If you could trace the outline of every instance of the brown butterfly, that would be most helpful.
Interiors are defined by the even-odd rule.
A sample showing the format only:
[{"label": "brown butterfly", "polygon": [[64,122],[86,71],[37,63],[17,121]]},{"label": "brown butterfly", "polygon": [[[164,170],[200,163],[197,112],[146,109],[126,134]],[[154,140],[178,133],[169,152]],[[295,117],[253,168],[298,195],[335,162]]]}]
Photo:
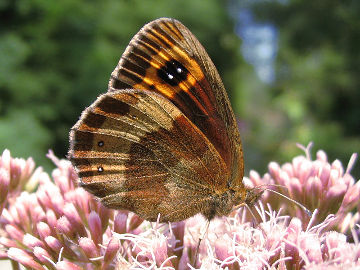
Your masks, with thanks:
[{"label": "brown butterfly", "polygon": [[160,222],[184,220],[198,213],[203,214],[209,221],[215,217],[229,214],[234,207],[241,204],[253,204],[262,194],[246,187],[242,183],[244,166],[241,142],[235,118],[223,84],[215,67],[202,45],[185,26],[175,19],[161,18],[147,24],[134,36],[111,75],[107,93],[99,96],[96,101],[83,112],[80,119],[70,131],[70,143],[69,158],[77,170],[82,186],[100,199],[103,204],[110,208],[131,210],[146,220],[156,221],[160,213]]}]

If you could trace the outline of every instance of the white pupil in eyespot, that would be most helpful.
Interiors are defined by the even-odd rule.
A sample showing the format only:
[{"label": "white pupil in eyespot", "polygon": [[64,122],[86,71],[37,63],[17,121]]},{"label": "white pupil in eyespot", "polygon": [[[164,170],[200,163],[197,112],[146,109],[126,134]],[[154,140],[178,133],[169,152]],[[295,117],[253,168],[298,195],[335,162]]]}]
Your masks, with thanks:
[{"label": "white pupil in eyespot", "polygon": [[177,73],[181,73],[182,71],[182,69],[180,68],[175,69],[177,70]]},{"label": "white pupil in eyespot", "polygon": [[103,172],[104,170],[102,166],[99,166],[98,168],[98,172]]},{"label": "white pupil in eyespot", "polygon": [[167,74],[169,79],[172,80],[174,77],[172,74]]}]

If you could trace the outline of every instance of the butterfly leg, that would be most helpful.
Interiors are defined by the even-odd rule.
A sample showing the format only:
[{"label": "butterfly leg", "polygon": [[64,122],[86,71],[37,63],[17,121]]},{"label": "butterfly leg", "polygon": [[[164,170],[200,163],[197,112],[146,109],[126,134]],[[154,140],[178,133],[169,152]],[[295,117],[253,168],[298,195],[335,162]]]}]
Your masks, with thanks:
[{"label": "butterfly leg", "polygon": [[193,264],[196,269],[196,264],[198,260],[199,251],[200,247],[201,241],[204,239],[209,227],[210,222],[207,218],[205,225],[202,228],[200,233],[200,237],[199,237],[197,246],[195,254],[194,262]]}]

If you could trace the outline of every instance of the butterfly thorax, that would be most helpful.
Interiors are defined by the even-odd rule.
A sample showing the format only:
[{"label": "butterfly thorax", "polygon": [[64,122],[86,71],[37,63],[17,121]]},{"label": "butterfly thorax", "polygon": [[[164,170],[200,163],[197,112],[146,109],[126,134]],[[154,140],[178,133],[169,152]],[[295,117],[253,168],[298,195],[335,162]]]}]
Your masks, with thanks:
[{"label": "butterfly thorax", "polygon": [[209,220],[210,220],[217,216],[223,216],[227,215],[233,211],[237,206],[244,204],[251,206],[256,203],[261,196],[262,192],[256,192],[254,189],[246,188],[242,186],[242,187],[231,189],[226,190],[224,193],[217,195],[213,195],[207,208],[202,211],[202,214]]}]

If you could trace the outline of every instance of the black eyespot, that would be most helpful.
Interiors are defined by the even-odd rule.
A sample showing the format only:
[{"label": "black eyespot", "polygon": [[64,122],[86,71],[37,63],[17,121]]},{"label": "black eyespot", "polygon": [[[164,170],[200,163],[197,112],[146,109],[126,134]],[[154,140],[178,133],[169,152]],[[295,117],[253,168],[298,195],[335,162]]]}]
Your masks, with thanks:
[{"label": "black eyespot", "polygon": [[98,144],[99,148],[100,147],[104,146],[104,142],[103,141],[99,141]]},{"label": "black eyespot", "polygon": [[105,169],[101,166],[98,166],[97,170],[98,168],[98,172],[103,172],[104,170]]},{"label": "black eyespot", "polygon": [[167,61],[164,66],[160,69],[157,71],[159,77],[164,81],[172,86],[176,86],[177,85],[181,82],[185,80],[186,80],[188,71],[186,69],[181,63],[175,60],[170,60],[172,61]]}]

